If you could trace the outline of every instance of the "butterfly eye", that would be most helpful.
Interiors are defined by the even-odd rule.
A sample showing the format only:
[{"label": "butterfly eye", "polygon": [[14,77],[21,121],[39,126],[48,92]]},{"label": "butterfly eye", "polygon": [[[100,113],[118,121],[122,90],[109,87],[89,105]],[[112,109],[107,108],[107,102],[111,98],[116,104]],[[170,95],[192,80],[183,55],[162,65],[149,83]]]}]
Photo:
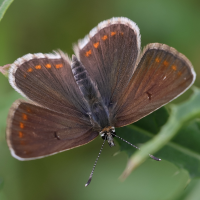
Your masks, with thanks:
[{"label": "butterfly eye", "polygon": [[102,133],[101,136],[101,137],[103,140],[107,140],[107,136],[106,133]]}]

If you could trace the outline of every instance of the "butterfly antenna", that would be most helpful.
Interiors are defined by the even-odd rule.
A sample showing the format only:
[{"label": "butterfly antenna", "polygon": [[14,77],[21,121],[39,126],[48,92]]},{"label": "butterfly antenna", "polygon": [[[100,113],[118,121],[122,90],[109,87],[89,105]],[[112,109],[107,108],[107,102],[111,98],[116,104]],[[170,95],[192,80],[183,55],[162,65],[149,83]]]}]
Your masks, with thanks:
[{"label": "butterfly antenna", "polygon": [[161,161],[161,159],[154,156],[150,154],[148,155],[153,159],[157,161]]},{"label": "butterfly antenna", "polygon": [[[134,147],[135,147],[135,148],[140,150],[140,148],[134,145],[120,137],[115,134],[111,134],[114,136],[120,139],[130,145]],[[150,154],[148,155],[153,159],[157,161],[161,161],[161,159],[154,156]]]},{"label": "butterfly antenna", "polygon": [[87,182],[85,185],[86,188],[90,183],[92,179],[93,174],[98,160],[100,156],[104,146],[106,139],[107,138],[105,138],[100,150],[95,162],[91,173]]},{"label": "butterfly antenna", "polygon": [[140,148],[132,144],[124,139],[120,137],[115,134],[111,134],[114,136],[120,139],[130,145],[134,147],[135,148],[140,150]]}]

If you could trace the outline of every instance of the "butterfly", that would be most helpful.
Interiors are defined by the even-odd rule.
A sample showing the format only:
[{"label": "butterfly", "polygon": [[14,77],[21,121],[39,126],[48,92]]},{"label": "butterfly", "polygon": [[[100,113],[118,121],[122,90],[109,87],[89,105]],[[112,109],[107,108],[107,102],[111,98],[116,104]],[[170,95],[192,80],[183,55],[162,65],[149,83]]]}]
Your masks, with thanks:
[{"label": "butterfly", "polygon": [[132,21],[124,17],[117,17],[101,22],[83,39],[79,41],[74,47],[75,56],[74,54],[71,60],[68,55],[59,50],[49,54],[38,53],[34,54],[28,54],[18,59],[11,65],[9,73],[9,82],[14,89],[29,100],[16,100],[10,109],[8,116],[6,133],[8,146],[13,157],[20,160],[29,160],[41,158],[80,146],[90,142],[100,135],[111,147],[114,146],[115,128],[125,126],[135,122],[176,98],[189,88],[193,83],[195,79],[195,73],[191,63],[185,56],[173,48],[163,44],[156,43],[148,44],[140,53],[141,40],[138,26]]}]

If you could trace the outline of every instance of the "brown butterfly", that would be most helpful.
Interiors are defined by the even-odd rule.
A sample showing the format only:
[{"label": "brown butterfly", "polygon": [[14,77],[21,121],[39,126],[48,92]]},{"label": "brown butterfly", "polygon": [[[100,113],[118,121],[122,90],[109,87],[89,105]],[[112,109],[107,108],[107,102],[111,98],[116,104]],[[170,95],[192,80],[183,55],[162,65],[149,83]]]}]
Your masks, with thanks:
[{"label": "brown butterfly", "polygon": [[[121,127],[135,122],[176,98],[189,88],[193,83],[196,76],[191,63],[186,57],[173,48],[166,45],[157,43],[149,44],[145,47],[142,53],[140,53],[140,35],[138,26],[130,20],[123,17],[119,17],[101,22],[98,26],[91,30],[89,34],[74,47],[76,56],[72,55],[72,62],[67,55],[60,51],[49,54],[28,54],[18,59],[11,65],[9,75],[9,81],[13,88],[18,92],[29,99],[31,101],[18,100],[14,102],[9,112],[6,132],[8,145],[13,156],[20,160],[28,160],[40,158],[83,145],[95,139],[98,135],[108,142],[111,147],[114,146],[115,127]],[[90,183],[93,170],[90,177],[86,186]]]}]

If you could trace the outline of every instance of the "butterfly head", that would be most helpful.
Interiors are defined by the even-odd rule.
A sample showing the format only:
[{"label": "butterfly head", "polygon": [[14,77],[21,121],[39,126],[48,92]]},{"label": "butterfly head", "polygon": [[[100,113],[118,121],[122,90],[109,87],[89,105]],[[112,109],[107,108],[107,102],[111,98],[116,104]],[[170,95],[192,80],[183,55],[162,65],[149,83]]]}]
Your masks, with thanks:
[{"label": "butterfly head", "polygon": [[115,137],[116,133],[115,132],[115,128],[113,127],[107,127],[105,128],[99,133],[103,140],[107,140],[110,147],[111,147],[115,146],[114,142],[113,137]]}]

